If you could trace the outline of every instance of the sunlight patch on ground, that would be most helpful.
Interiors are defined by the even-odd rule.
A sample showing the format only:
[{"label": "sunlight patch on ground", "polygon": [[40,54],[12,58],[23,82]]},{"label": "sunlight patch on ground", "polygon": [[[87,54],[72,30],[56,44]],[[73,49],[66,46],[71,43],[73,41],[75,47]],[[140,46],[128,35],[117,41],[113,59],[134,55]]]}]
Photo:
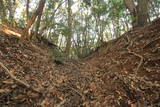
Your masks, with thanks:
[{"label": "sunlight patch on ground", "polygon": [[3,32],[9,35],[13,35],[19,37],[21,37],[21,34],[17,31],[13,29],[12,29],[6,25],[1,22],[0,23],[0,32]]}]

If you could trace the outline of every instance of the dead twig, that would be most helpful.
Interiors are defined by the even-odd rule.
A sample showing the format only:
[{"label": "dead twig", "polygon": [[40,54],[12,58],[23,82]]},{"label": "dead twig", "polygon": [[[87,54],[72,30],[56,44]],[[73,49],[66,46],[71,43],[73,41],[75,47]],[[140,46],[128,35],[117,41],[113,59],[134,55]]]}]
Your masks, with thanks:
[{"label": "dead twig", "polygon": [[15,76],[11,73],[7,67],[5,67],[5,65],[1,62],[0,61],[0,66],[8,73],[11,78],[20,84],[38,93],[42,93],[38,90],[33,88],[28,84],[19,79],[15,78],[17,77]]},{"label": "dead twig", "polygon": [[85,96],[83,95],[78,91],[72,87],[68,86],[65,86],[75,92],[82,97],[83,100],[85,100]]},{"label": "dead twig", "polygon": [[149,81],[148,82],[145,78],[147,77],[142,77],[135,75],[131,74],[127,76],[131,78],[129,79],[132,79],[132,81],[139,80],[137,81],[144,82],[147,86],[154,87],[160,87],[160,84]]},{"label": "dead twig", "polygon": [[64,99],[61,103],[56,106],[57,107],[63,107],[63,106],[66,102],[68,100]]}]

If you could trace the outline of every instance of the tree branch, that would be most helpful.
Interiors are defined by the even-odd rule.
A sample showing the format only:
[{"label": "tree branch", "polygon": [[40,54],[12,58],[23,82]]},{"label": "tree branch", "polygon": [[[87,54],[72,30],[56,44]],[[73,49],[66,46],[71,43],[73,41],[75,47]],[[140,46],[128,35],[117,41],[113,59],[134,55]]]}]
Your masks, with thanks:
[{"label": "tree branch", "polygon": [[42,93],[38,90],[33,88],[28,84],[19,79],[15,78],[17,77],[15,76],[9,71],[7,67],[5,67],[5,65],[1,62],[0,61],[0,66],[8,73],[11,78],[20,84],[28,88],[29,88],[34,91],[38,93]]}]

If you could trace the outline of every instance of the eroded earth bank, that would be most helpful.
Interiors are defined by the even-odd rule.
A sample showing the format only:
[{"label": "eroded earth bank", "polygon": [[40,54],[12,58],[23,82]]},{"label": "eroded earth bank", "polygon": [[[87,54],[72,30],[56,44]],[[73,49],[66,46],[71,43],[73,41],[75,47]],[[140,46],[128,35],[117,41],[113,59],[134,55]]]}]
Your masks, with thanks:
[{"label": "eroded earth bank", "polygon": [[3,34],[0,35],[0,106],[3,107],[159,107],[160,105],[160,19],[152,23],[154,24],[148,26],[144,28],[139,28],[128,32],[124,34],[119,38],[115,40],[110,41],[106,43],[102,46],[98,48],[87,57],[83,59],[79,60],[68,61],[61,64],[57,64],[50,60],[49,54],[47,47],[29,42],[28,43],[18,44],[16,42],[16,38]]}]

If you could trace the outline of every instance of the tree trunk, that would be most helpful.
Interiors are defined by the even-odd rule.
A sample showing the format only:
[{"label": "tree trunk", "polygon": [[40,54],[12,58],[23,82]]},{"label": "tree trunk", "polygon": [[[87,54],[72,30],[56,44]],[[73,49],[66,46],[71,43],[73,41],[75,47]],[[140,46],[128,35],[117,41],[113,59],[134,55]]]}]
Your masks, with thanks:
[{"label": "tree trunk", "polygon": [[137,9],[135,4],[133,0],[124,0],[125,5],[126,7],[129,11],[131,15],[132,19],[132,23],[133,29],[136,25],[137,27]]},{"label": "tree trunk", "polygon": [[6,13],[3,0],[0,0],[0,10],[1,20],[4,22],[6,18],[4,17],[6,17]]},{"label": "tree trunk", "polygon": [[66,53],[66,58],[69,58],[70,50],[71,46],[72,32],[72,15],[71,4],[71,0],[68,0],[68,33],[66,46],[65,53],[66,51],[65,55]]},{"label": "tree trunk", "polygon": [[30,38],[28,34],[28,32],[30,28],[35,21],[38,15],[42,13],[46,0],[40,0],[38,8],[36,10],[30,19],[31,20],[28,20],[26,27],[24,31],[24,34],[23,39],[29,39]]},{"label": "tree trunk", "polygon": [[29,11],[30,5],[29,7],[30,1],[31,0],[27,0],[26,7],[26,19],[29,20]]},{"label": "tree trunk", "polygon": [[137,7],[135,4],[133,0],[124,0],[124,2],[127,8],[131,14],[132,18],[132,24],[133,28],[138,27],[143,27],[147,24],[149,19],[149,15],[148,10],[149,0],[138,0],[138,2]]},{"label": "tree trunk", "polygon": [[137,8],[138,12],[138,25],[137,26],[139,27],[143,27],[148,24],[149,17],[148,10],[149,0],[138,0],[138,4]]},{"label": "tree trunk", "polygon": [[35,31],[34,35],[32,35],[32,39],[35,40],[38,35],[38,33],[40,25],[42,13],[42,11],[38,16],[36,24]]},{"label": "tree trunk", "polygon": [[124,2],[127,8],[133,17],[136,17],[137,9],[136,10],[136,5],[135,5],[133,0],[124,0]]},{"label": "tree trunk", "polygon": [[15,9],[14,10],[15,1],[9,0],[8,0],[8,4],[9,16],[9,21],[12,23],[13,22]]}]

